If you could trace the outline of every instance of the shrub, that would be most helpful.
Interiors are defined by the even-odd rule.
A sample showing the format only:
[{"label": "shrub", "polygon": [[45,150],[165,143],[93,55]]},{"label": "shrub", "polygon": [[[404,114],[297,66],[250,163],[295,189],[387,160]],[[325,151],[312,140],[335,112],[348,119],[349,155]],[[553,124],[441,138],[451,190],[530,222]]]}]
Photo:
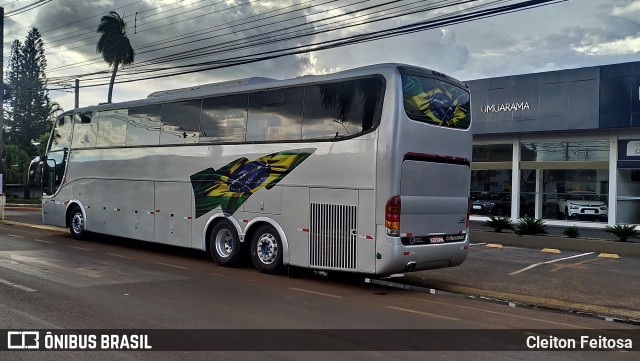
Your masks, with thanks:
[{"label": "shrub", "polygon": [[547,227],[542,219],[536,219],[529,217],[525,217],[518,220],[518,228],[516,232],[520,235],[528,235],[547,234]]},{"label": "shrub", "polygon": [[486,221],[481,225],[493,228],[495,232],[500,232],[505,229],[514,230],[514,228],[509,217],[495,217],[490,215],[488,220]]},{"label": "shrub", "polygon": [[564,231],[563,234],[569,238],[575,238],[579,237],[580,233],[578,228],[575,226],[569,226],[571,227],[567,227]]},{"label": "shrub", "polygon": [[605,231],[611,233],[617,237],[620,242],[626,242],[630,238],[636,238],[640,236],[640,232],[637,230],[635,225],[617,224],[614,226],[605,226]]}]

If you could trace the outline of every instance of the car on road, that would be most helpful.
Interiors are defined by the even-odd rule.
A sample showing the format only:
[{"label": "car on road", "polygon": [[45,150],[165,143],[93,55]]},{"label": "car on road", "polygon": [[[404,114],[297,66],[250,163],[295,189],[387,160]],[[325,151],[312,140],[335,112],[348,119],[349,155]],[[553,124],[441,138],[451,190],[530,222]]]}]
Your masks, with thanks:
[{"label": "car on road", "polygon": [[603,220],[607,220],[608,216],[608,209],[606,204],[595,192],[585,191],[581,191],[577,192],[569,192],[563,195],[559,199],[558,206],[560,218],[569,219],[580,217],[588,217]]}]

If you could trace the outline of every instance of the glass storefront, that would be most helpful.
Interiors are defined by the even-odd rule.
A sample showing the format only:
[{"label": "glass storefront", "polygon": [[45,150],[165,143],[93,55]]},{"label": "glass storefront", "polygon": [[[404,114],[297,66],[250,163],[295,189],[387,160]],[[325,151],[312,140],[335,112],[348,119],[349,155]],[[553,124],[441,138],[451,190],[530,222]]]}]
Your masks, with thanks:
[{"label": "glass storefront", "polygon": [[594,221],[604,221],[608,220],[609,163],[609,144],[607,140],[578,140],[570,141],[521,142],[521,154],[520,193],[522,199],[520,213],[521,217],[526,215],[546,219],[570,219]]},{"label": "glass storefront", "polygon": [[473,167],[471,177],[471,198],[470,213],[476,215],[492,215],[509,216],[511,211],[512,172],[511,168],[512,152],[512,144],[491,144],[489,145],[474,145],[473,150]]},{"label": "glass storefront", "polygon": [[[608,217],[609,167],[609,142],[605,140],[573,140],[565,141],[520,142],[519,179],[519,217],[526,216],[545,219],[569,219],[579,221],[606,221]],[[471,215],[511,215],[513,170],[511,166],[512,160],[512,144],[492,144],[488,145],[474,145],[471,184]],[[640,190],[640,181],[636,185]],[[640,219],[640,210],[636,216]],[[637,194],[636,190],[629,193]]]}]

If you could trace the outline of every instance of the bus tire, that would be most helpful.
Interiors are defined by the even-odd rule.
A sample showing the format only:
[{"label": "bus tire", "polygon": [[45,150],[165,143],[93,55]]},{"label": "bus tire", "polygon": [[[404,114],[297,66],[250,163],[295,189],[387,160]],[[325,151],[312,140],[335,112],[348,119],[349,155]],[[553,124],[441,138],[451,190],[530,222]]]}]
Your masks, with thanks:
[{"label": "bus tire", "polygon": [[85,238],[87,232],[85,228],[85,224],[86,220],[82,211],[78,206],[74,206],[70,212],[67,220],[70,232],[72,238],[78,240]]},{"label": "bus tire", "polygon": [[226,267],[234,267],[238,262],[239,257],[241,253],[241,243],[236,228],[229,220],[223,219],[216,223],[210,234],[209,241],[209,251],[214,261],[219,265]]},{"label": "bus tire", "polygon": [[275,228],[270,225],[262,225],[254,232],[251,240],[250,251],[252,261],[255,267],[262,273],[273,274],[279,273],[283,268],[283,249],[282,242],[278,233]]}]

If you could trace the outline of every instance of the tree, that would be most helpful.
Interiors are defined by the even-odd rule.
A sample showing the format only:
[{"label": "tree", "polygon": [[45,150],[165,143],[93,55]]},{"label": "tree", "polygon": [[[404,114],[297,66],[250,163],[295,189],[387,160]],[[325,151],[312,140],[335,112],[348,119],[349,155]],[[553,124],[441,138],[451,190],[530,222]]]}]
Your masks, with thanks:
[{"label": "tree", "polygon": [[49,98],[45,71],[47,63],[44,52],[44,47],[41,35],[36,28],[32,28],[28,33],[23,44],[17,39],[12,44],[7,80],[12,96],[8,103],[6,127],[7,125],[7,143],[15,145],[23,149],[31,156],[37,153],[32,143],[51,128],[50,116],[54,108],[54,103]]},{"label": "tree", "polygon": [[101,35],[96,47],[96,51],[101,54],[105,62],[113,69],[108,92],[108,103],[112,103],[112,93],[117,70],[120,65],[130,65],[134,60],[135,53],[126,34],[126,24],[122,18],[114,11],[110,11],[108,15],[103,16],[100,21],[97,31]]}]

